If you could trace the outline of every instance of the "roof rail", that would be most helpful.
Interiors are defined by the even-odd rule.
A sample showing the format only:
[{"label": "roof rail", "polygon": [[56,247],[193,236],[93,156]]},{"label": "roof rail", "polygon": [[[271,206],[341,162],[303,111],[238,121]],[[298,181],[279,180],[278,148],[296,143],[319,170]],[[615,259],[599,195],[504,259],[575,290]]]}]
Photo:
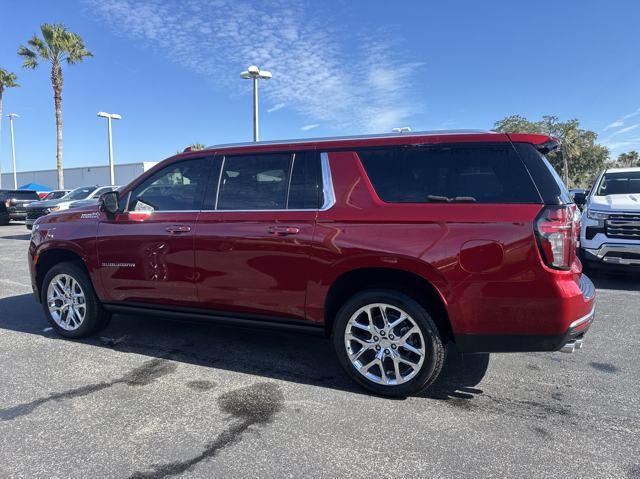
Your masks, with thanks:
[{"label": "roof rail", "polygon": [[204,149],[216,149],[257,145],[275,145],[295,143],[296,144],[339,141],[382,138],[393,138],[416,137],[446,135],[475,134],[487,134],[498,133],[494,131],[467,129],[462,129],[458,130],[440,130],[408,132],[360,135],[348,136],[327,137],[279,140],[252,142],[231,143],[208,146]]}]

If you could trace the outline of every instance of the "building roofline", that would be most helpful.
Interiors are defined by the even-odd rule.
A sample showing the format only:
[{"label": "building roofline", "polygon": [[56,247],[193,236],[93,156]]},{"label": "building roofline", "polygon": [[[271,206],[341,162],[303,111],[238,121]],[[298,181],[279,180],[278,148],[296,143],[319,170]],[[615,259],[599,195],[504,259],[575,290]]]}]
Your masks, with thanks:
[{"label": "building roofline", "polygon": [[269,145],[273,146],[277,145],[300,144],[335,142],[355,140],[380,139],[389,138],[408,138],[430,136],[463,135],[467,134],[471,135],[476,134],[499,134],[498,132],[485,130],[464,129],[458,130],[442,130],[422,131],[399,133],[391,133],[329,137],[306,138],[298,139],[290,139],[266,141],[231,143],[208,146],[204,149],[210,150],[240,147],[259,146]]},{"label": "building roofline", "polygon": [[[109,168],[108,164],[104,165],[101,164],[97,165],[92,165],[73,167],[64,167],[63,171],[77,170],[91,168]],[[138,165],[142,165],[145,163],[152,163],[156,164],[160,162],[160,160],[156,161],[145,161],[125,163],[120,163],[114,164],[114,167],[125,166]],[[16,171],[17,174],[48,172],[52,171],[57,172],[57,168],[48,168],[50,169],[30,170]],[[13,173],[10,171],[3,171],[2,175],[6,174],[10,175]]]}]

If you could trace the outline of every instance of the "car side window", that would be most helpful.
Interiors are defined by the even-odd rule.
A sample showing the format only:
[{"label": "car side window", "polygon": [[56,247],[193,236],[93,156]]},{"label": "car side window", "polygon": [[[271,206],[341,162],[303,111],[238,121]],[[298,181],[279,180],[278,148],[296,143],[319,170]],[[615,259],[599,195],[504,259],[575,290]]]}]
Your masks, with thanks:
[{"label": "car side window", "polygon": [[461,147],[455,146],[415,147],[362,150],[357,153],[379,197],[384,201],[392,203],[419,203],[459,201],[483,203],[540,203],[540,197],[523,163],[511,148],[502,146],[465,145]]},{"label": "car side window", "polygon": [[132,191],[128,207],[128,211],[174,211],[197,210],[201,209],[208,176],[207,162],[205,158],[187,160],[172,164],[160,170],[151,176]]},{"label": "car side window", "polygon": [[93,195],[94,198],[98,198],[103,194],[107,192],[111,191],[115,189],[115,187],[103,187],[96,190]]},{"label": "car side window", "polygon": [[288,153],[279,153],[277,154],[247,155],[229,156],[225,157],[224,164],[220,179],[217,203],[217,210],[261,210],[284,209],[286,205],[287,192],[289,184],[289,173],[292,161],[292,155]]},{"label": "car side window", "polygon": [[320,207],[322,198],[322,187],[321,183],[322,179],[320,160],[318,152],[301,152],[295,154],[293,161],[293,168],[290,181],[287,205],[287,209],[316,209]]}]

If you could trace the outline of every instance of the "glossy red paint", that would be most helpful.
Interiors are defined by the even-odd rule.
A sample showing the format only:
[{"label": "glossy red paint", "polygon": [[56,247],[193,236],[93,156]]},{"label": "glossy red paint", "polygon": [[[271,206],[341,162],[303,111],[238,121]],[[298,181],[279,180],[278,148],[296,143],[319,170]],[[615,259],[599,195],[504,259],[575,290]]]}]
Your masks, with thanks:
[{"label": "glossy red paint", "polygon": [[[183,153],[161,163],[123,189],[121,198],[160,168],[186,158],[255,152],[316,150],[328,153],[336,203],[326,211],[223,211],[155,212],[147,216],[129,212],[111,218],[93,208],[53,214],[39,219],[30,247],[31,269],[35,290],[38,272],[33,259],[57,250],[74,252],[86,265],[100,300],[111,303],[127,302],[190,307],[216,311],[300,320],[320,325],[326,322],[325,309],[329,289],[340,276],[359,269],[385,269],[411,273],[429,283],[440,298],[453,334],[499,335],[559,335],[565,333],[573,321],[590,313],[594,299],[585,299],[579,285],[581,265],[576,257],[568,271],[554,270],[544,265],[536,242],[534,222],[543,204],[480,204],[467,203],[387,204],[377,196],[354,149],[364,146],[473,142],[510,142],[509,135],[498,133],[463,133],[370,139],[347,139],[268,145],[259,144]],[[510,135],[514,141],[542,144],[551,138],[541,135]]]}]

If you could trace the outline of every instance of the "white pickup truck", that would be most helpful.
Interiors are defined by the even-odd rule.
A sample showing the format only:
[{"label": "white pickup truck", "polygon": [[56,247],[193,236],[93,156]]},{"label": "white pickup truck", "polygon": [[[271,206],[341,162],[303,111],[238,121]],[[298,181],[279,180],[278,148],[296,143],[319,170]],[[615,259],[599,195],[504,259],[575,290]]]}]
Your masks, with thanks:
[{"label": "white pickup truck", "polygon": [[609,168],[600,174],[585,199],[585,205],[581,223],[580,246],[582,258],[589,265],[602,264],[640,267],[640,168]]}]

